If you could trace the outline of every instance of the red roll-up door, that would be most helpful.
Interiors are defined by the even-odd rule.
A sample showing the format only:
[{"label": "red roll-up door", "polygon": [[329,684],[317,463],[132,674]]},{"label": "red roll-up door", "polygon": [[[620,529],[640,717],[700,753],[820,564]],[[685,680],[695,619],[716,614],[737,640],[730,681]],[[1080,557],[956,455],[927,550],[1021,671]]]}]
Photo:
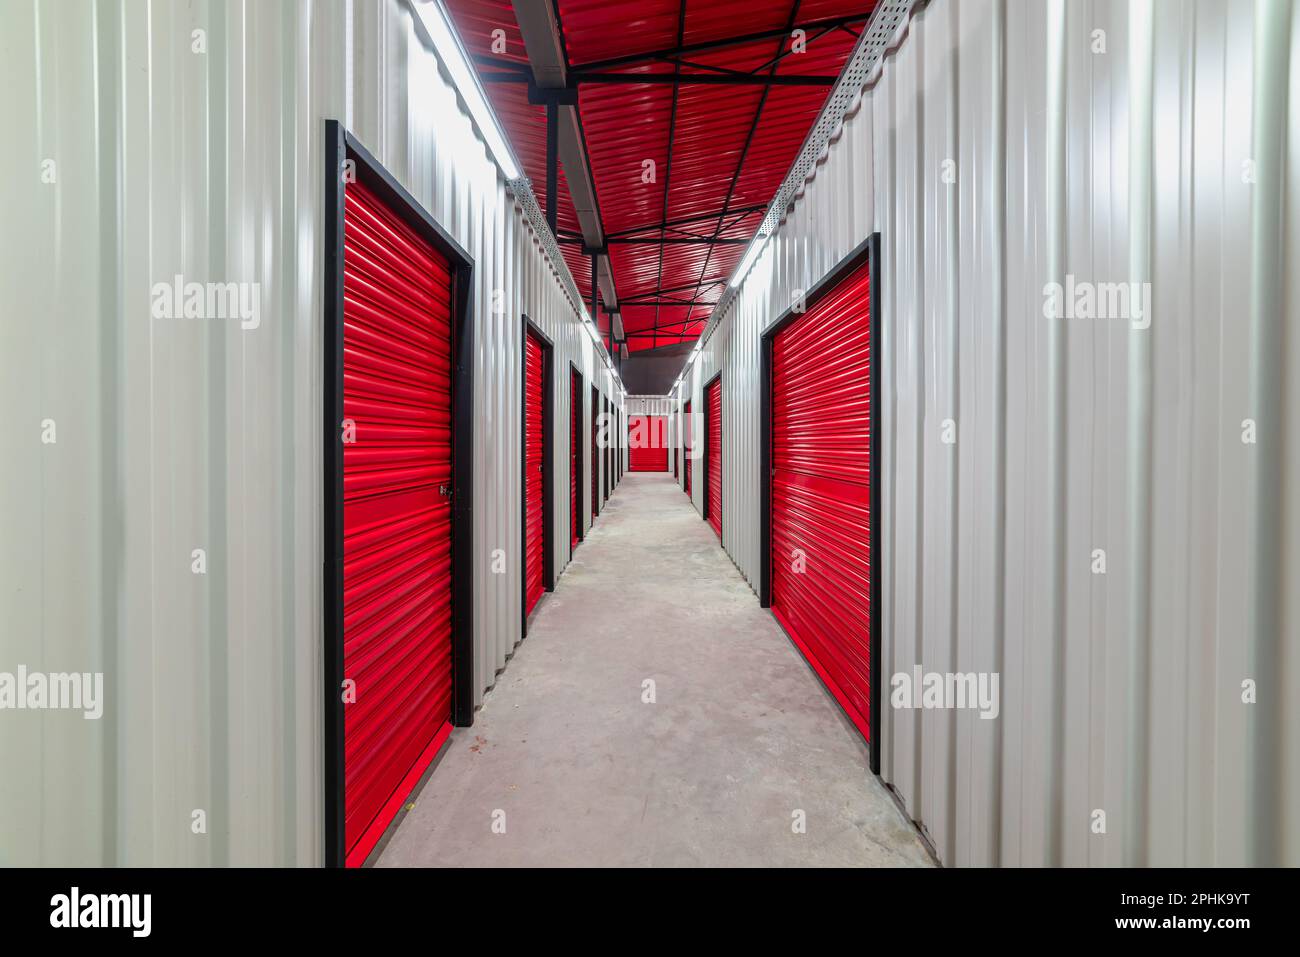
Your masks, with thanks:
[{"label": "red roll-up door", "polygon": [[663,472],[667,470],[667,451],[666,430],[667,420],[665,416],[630,415],[629,420],[629,448],[630,470],[634,472]]},{"label": "red roll-up door", "polygon": [[684,406],[683,425],[683,441],[682,446],[684,462],[684,491],[689,497],[692,493],[691,482],[691,465],[693,457],[691,447],[691,424],[690,419],[691,405],[688,401]]},{"label": "red roll-up door", "polygon": [[580,508],[581,436],[581,413],[582,407],[581,378],[576,370],[571,370],[571,418],[570,441],[570,505],[571,527],[571,553],[580,540],[581,517]]},{"label": "red roll-up door", "polygon": [[771,600],[773,612],[865,736],[870,740],[870,569],[868,559],[870,524],[870,329],[869,268],[864,266],[775,336],[772,348]]},{"label": "red roll-up door", "polygon": [[600,403],[599,391],[593,386],[591,392],[590,416],[591,420],[591,454],[590,458],[591,476],[591,507],[593,523],[598,514],[600,502],[599,489],[599,479],[600,465],[598,438],[598,422]]},{"label": "red roll-up door", "polygon": [[525,514],[525,615],[531,612],[545,590],[544,577],[544,418],[545,414],[544,345],[530,330],[525,337]]},{"label": "red roll-up door", "polygon": [[721,428],[722,422],[721,377],[707,389],[706,400],[708,420],[707,447],[708,521],[720,538],[722,534],[722,503]]},{"label": "red roll-up door", "polygon": [[345,704],[344,749],[346,863],[359,865],[375,844],[409,790],[450,730],[452,691],[452,502],[440,490],[451,487],[452,275],[448,262],[362,183],[349,183],[345,188],[344,265],[344,415],[355,426],[352,441],[344,441],[343,569],[344,679],[355,683],[355,701]]}]

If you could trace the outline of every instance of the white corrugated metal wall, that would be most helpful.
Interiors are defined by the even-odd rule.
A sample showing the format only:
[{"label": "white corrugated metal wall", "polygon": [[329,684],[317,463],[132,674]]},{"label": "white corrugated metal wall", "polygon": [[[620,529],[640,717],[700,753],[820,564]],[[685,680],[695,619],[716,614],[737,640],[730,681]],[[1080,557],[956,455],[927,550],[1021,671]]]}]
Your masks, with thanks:
[{"label": "white corrugated metal wall", "polygon": [[[942,0],[918,12],[906,37],[877,74],[674,396],[701,408],[701,386],[721,367],[724,381],[724,544],[753,585],[758,581],[758,353],[760,330],[875,229],[882,233],[884,672],[1000,672],[1001,718],[983,721],[973,711],[884,711],[882,773],[950,865],[1300,864],[1300,412],[1300,289],[1292,280],[1300,242],[1300,24],[1286,0],[1079,0]],[[1044,319],[1045,283],[1151,282],[1150,329],[1119,319]],[[1242,703],[1245,680],[1257,681],[1258,703]],[[1106,812],[1106,833],[1093,833],[1096,810]],[[943,442],[948,418],[957,441]]]},{"label": "white corrugated metal wall", "polygon": [[[617,402],[619,392],[518,208],[401,2],[249,2],[133,3],[6,0],[0,34],[0,121],[8,134],[0,159],[0,202],[12,227],[0,231],[3,439],[6,450],[0,544],[4,669],[104,671],[106,708],[99,722],[66,712],[6,712],[0,732],[0,864],[256,865],[321,863],[322,147],[325,118],[340,118],[470,253],[476,261],[475,632],[477,691],[489,688],[519,636],[520,341],[525,312],[556,342],[555,522],[568,528],[568,362]],[[261,325],[245,331],[232,321],[151,319],[151,286],[179,274],[187,281],[260,282]],[[557,574],[568,560],[567,534],[554,542]],[[496,547],[508,555],[505,575],[489,571]],[[206,833],[192,831],[195,810],[206,814]],[[195,574],[196,548],[207,566]]]}]

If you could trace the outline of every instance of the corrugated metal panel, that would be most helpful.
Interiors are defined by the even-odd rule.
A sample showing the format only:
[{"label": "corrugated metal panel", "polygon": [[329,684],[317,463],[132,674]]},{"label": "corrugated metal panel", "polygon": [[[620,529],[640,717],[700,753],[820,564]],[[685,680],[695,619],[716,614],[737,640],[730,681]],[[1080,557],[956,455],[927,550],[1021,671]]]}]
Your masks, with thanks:
[{"label": "corrugated metal panel", "polygon": [[[516,557],[490,575],[494,549],[515,557],[520,539],[520,352],[525,311],[554,342],[556,369],[575,364],[613,396],[617,391],[571,303],[402,3],[326,1],[313,4],[214,3],[205,5],[42,2],[8,5],[0,43],[4,129],[25,150],[0,150],[0,203],[25,229],[0,231],[4,426],[6,493],[1,497],[0,580],[4,580],[5,657],[33,669],[103,671],[107,704],[101,721],[63,721],[41,712],[10,713],[0,731],[0,860],[9,864],[312,864],[322,862],[321,663],[322,148],[324,119],[340,118],[475,259],[475,670],[479,692],[493,682],[520,634],[522,586]],[[184,281],[257,283],[258,326],[241,330],[239,320],[151,318],[154,283]],[[557,526],[568,523],[567,444],[553,449]],[[30,423],[55,422],[57,443],[41,444]],[[560,422],[569,412],[563,385],[550,395]],[[568,562],[567,542],[555,535],[555,570]],[[190,831],[195,809],[206,812],[206,835]],[[203,29],[204,54],[193,53],[194,30]]]},{"label": "corrugated metal panel", "polygon": [[[884,709],[882,772],[949,864],[1041,865],[1300,863],[1300,658],[1300,602],[1286,585],[1300,578],[1300,394],[1281,383],[1300,380],[1300,312],[1300,298],[1282,279],[1300,230],[1300,164],[1300,16],[1277,0],[1200,3],[967,0],[929,4],[853,110],[684,379],[678,399],[699,401],[702,382],[725,369],[724,493],[731,515],[725,547],[752,584],[758,583],[758,348],[761,329],[875,229],[882,233],[883,671],[999,672],[1001,715]],[[1132,319],[1044,319],[1046,284],[1150,282],[1150,328],[1134,328]],[[1242,704],[1242,681],[1258,682],[1258,704]],[[1106,812],[1106,834],[1092,833],[1093,811]]]},{"label": "corrugated metal panel", "polygon": [[671,410],[671,403],[667,396],[649,396],[631,395],[626,397],[625,406],[628,415],[640,415],[667,416]]}]

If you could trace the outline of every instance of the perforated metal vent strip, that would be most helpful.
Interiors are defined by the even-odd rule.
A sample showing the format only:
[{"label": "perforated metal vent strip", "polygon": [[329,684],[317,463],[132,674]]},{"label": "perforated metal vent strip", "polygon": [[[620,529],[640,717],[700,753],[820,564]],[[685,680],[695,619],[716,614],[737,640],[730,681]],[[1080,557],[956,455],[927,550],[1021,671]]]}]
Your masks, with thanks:
[{"label": "perforated metal vent strip", "polygon": [[555,236],[551,231],[528,178],[522,177],[507,181],[506,190],[515,197],[557,276],[575,311],[581,314],[584,308],[584,300],[561,253]]},{"label": "perforated metal vent strip", "polygon": [[[773,234],[818,160],[842,125],[845,116],[859,94],[869,82],[919,0],[882,0],[810,131],[799,154],[770,204],[757,233],[769,237]],[[734,301],[737,290],[728,285],[713,310],[701,339],[704,344]]]}]

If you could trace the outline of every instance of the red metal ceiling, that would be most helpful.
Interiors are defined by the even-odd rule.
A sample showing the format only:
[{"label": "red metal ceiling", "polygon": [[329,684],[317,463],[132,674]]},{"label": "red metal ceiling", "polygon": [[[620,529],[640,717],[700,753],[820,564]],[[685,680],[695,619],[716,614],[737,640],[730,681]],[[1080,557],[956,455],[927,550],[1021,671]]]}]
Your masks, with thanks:
[{"label": "red metal ceiling", "polygon": [[[750,238],[828,95],[829,86],[683,85],[652,83],[579,83],[579,108],[604,230],[613,237]],[[560,22],[569,67],[627,74],[717,74],[727,72],[837,76],[876,0],[551,0]],[[746,247],[703,242],[667,245],[611,244],[610,256],[629,348],[634,351],[695,340]],[[482,69],[518,69],[527,59],[510,0],[446,0],[463,41]],[[493,82],[484,84],[522,166],[545,206],[545,109],[528,103],[526,84]],[[560,170],[556,215],[562,241],[576,237],[579,225]],[[590,300],[590,261],[573,242],[562,243],[563,254],[584,297]],[[664,55],[662,51],[778,31],[778,36]],[[806,50],[793,53],[789,24],[805,29]],[[506,49],[493,52],[493,32],[499,29]],[[653,161],[653,177],[646,176],[646,161]]]}]

